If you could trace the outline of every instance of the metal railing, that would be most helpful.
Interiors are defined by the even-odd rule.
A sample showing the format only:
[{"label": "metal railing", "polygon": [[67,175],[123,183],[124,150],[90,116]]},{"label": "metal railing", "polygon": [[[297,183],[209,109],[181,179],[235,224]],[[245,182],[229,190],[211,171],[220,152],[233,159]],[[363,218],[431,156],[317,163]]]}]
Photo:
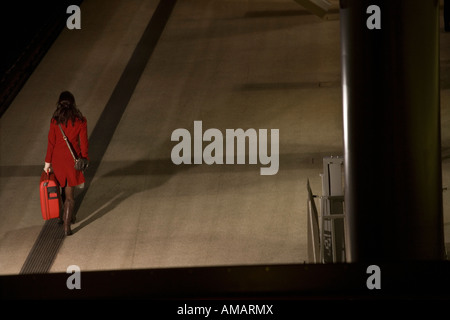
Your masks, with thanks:
[{"label": "metal railing", "polygon": [[[307,205],[308,258],[310,263],[337,263],[346,261],[346,230],[344,200],[342,177],[343,159],[330,157],[331,158],[324,158],[324,173],[322,176],[322,196],[314,195],[311,188],[309,178],[307,182],[307,190],[308,194]],[[315,198],[318,198],[320,202],[320,213],[317,209]]]}]

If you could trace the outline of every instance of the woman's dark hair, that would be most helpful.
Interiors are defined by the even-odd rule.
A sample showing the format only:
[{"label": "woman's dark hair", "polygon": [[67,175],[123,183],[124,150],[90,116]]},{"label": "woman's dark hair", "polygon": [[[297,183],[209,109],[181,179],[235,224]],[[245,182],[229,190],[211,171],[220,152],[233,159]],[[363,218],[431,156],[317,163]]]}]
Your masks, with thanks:
[{"label": "woman's dark hair", "polygon": [[75,124],[76,118],[84,122],[84,118],[80,110],[76,107],[75,99],[72,93],[68,91],[63,91],[60,95],[57,104],[57,108],[53,115],[52,119],[56,120],[57,124],[61,123],[67,125],[68,121],[71,120],[73,125]]}]

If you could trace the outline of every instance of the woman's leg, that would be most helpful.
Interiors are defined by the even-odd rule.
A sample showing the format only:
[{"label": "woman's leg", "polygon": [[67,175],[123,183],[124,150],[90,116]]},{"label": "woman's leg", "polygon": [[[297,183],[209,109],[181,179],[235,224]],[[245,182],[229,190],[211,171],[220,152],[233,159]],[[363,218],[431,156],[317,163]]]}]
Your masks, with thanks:
[{"label": "woman's leg", "polygon": [[61,205],[62,203],[59,216],[58,220],[58,224],[63,224],[64,208],[65,198],[65,187],[61,187]]},{"label": "woman's leg", "polygon": [[72,233],[70,225],[71,225],[75,202],[74,195],[74,189],[76,188],[67,186],[65,188],[65,195],[64,210],[63,214],[64,226],[64,231],[66,236],[71,235]]}]

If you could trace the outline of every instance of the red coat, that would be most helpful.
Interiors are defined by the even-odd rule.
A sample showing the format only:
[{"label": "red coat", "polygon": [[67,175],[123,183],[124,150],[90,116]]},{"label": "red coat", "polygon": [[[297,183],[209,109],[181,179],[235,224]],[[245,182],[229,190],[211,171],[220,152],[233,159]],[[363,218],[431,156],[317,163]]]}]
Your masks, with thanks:
[{"label": "red coat", "polygon": [[[74,160],[63,137],[56,120],[52,119],[50,124],[50,128],[48,136],[48,144],[45,162],[51,163],[56,178],[61,186],[66,186],[66,184],[71,187],[79,185],[86,181],[82,172],[74,169]],[[89,159],[88,154],[87,122],[85,118],[84,121],[77,119],[73,126],[71,120],[68,121],[67,126],[61,124],[62,129],[73,147],[76,156]]]}]

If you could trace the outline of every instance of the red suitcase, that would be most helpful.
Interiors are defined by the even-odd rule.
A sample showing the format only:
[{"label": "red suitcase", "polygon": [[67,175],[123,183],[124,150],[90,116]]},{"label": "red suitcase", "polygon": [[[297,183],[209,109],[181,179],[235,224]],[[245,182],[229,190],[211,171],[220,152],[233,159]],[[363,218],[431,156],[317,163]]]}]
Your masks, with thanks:
[{"label": "red suitcase", "polygon": [[60,192],[60,188],[58,183],[53,172],[43,172],[41,176],[40,183],[40,199],[42,216],[44,220],[48,220],[54,218],[58,218],[60,213],[61,204]]}]

